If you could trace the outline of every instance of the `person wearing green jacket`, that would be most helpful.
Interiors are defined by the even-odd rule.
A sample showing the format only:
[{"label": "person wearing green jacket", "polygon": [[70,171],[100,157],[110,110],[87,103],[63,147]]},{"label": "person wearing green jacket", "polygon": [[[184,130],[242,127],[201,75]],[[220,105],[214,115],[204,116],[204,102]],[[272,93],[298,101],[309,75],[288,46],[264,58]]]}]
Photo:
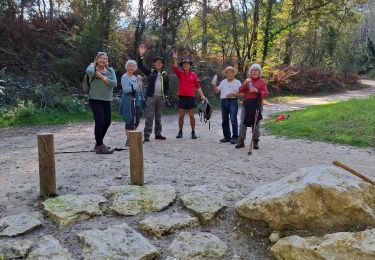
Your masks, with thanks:
[{"label": "person wearing green jacket", "polygon": [[111,102],[113,99],[113,88],[117,86],[117,81],[115,72],[113,68],[108,67],[108,55],[104,52],[98,52],[93,63],[92,63],[87,67],[86,72],[89,77],[90,82],[89,99],[89,104],[92,111],[95,123],[94,131],[96,143],[93,150],[98,154],[110,154],[114,152],[102,142],[111,123]]}]

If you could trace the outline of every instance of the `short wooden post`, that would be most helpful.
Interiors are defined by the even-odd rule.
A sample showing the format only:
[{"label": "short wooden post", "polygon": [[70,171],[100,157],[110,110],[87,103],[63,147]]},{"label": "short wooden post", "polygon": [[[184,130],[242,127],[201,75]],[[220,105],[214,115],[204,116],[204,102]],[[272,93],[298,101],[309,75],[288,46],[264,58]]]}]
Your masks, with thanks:
[{"label": "short wooden post", "polygon": [[129,131],[128,133],[129,141],[129,145],[130,149],[129,153],[130,163],[130,184],[133,185],[143,185],[144,183],[144,174],[143,155],[143,151],[142,132],[138,131]]},{"label": "short wooden post", "polygon": [[53,134],[38,134],[37,137],[38,152],[39,164],[40,190],[40,195],[44,197],[57,196],[56,189],[56,180],[55,169],[54,146],[54,138]]}]

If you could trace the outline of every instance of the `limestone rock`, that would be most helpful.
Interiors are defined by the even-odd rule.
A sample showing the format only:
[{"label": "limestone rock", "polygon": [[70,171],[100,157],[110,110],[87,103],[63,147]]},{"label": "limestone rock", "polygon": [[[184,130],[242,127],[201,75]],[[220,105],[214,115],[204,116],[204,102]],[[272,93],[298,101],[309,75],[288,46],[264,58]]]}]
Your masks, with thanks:
[{"label": "limestone rock", "polygon": [[63,228],[71,224],[80,220],[85,220],[91,217],[91,216],[102,215],[102,212],[100,211],[99,204],[107,201],[104,197],[96,195],[64,195],[54,198],[50,198],[43,202],[44,210],[47,216],[59,224],[60,228]]},{"label": "limestone rock", "polygon": [[366,260],[375,259],[375,229],[371,229],[364,231],[355,233],[347,232],[343,232],[326,235],[322,237],[310,237],[304,238],[297,236],[284,237],[271,247],[271,251],[276,259],[280,259],[297,260],[301,259],[306,260],[313,260],[317,259],[326,260],[338,260],[345,259]]},{"label": "limestone rock", "polygon": [[0,259],[13,259],[18,258],[25,257],[32,246],[33,242],[29,240],[17,240],[11,239],[13,240],[0,240]]},{"label": "limestone rock", "polygon": [[154,246],[145,238],[126,224],[116,225],[105,230],[101,230],[95,229],[82,232],[78,235],[85,245],[83,253],[84,259],[90,260],[103,259],[118,259],[127,260],[140,259],[144,260],[153,259],[159,254],[155,246]]},{"label": "limestone rock", "polygon": [[191,210],[204,222],[210,221],[215,215],[218,211],[227,205],[229,201],[237,199],[243,196],[238,190],[229,188],[223,185],[219,184],[209,184],[207,185],[195,186],[187,193],[182,196],[181,199],[185,207]]},{"label": "limestone rock", "polygon": [[175,213],[171,215],[163,215],[155,217],[151,216],[140,222],[140,227],[142,230],[150,232],[156,236],[160,237],[165,234],[173,233],[178,229],[185,227],[191,227],[199,225],[199,220],[195,217],[185,214]]},{"label": "limestone rock", "polygon": [[131,215],[135,215],[141,212],[149,212],[160,211],[165,208],[169,205],[175,200],[176,196],[176,192],[174,187],[170,185],[147,185],[143,186],[131,185],[124,185],[122,186],[116,186],[110,187],[106,194],[107,198],[113,198],[113,203],[110,208],[117,213],[127,216]]},{"label": "limestone rock", "polygon": [[51,259],[58,260],[73,260],[72,256],[71,255],[68,251],[67,249],[63,248],[57,239],[56,239],[51,235],[47,235],[42,238],[34,250],[28,255],[27,260],[47,260]]},{"label": "limestone rock", "polygon": [[30,213],[23,213],[15,215],[8,216],[1,219],[0,220],[0,237],[3,236],[15,236],[23,234],[36,228],[43,225],[42,224],[39,220],[43,218],[42,215],[38,212],[34,212]]},{"label": "limestone rock", "polygon": [[267,222],[271,228],[278,230],[293,229],[329,229],[352,225],[353,224],[367,226],[375,225],[375,187],[369,184],[337,167],[331,166],[316,166],[301,169],[278,181],[261,186],[252,192],[244,199],[236,203],[236,209],[239,215],[246,218],[254,220],[263,220]]},{"label": "limestone rock", "polygon": [[226,256],[227,252],[227,247],[225,243],[217,237],[209,233],[205,232],[192,233],[190,232],[181,232],[174,240],[170,246],[169,250],[173,256],[168,259],[189,260],[216,260],[221,259]]}]

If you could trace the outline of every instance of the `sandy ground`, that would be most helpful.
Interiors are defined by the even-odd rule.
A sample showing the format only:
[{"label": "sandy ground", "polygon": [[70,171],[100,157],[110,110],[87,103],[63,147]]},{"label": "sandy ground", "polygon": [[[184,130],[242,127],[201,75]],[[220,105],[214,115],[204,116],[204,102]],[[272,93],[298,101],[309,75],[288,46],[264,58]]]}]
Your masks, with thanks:
[{"label": "sandy ground", "polygon": [[[151,141],[144,145],[145,184],[170,184],[176,187],[179,194],[186,192],[192,186],[211,183],[222,183],[248,194],[259,185],[277,180],[302,167],[320,164],[331,164],[333,160],[338,160],[375,180],[375,148],[358,148],[322,142],[288,139],[271,135],[262,131],[260,150],[254,151],[252,156],[247,156],[249,140],[245,149],[235,149],[232,144],[218,142],[222,137],[220,111],[215,111],[211,120],[211,130],[196,117],[198,140],[191,140],[188,117],[185,118],[184,138],[176,140],[177,128],[177,116],[163,116],[163,133],[168,139],[164,141],[154,140],[152,135]],[[55,152],[68,151],[89,150],[93,148],[93,123],[52,126],[8,128],[0,129],[0,217],[38,209],[38,198],[39,188],[36,134],[43,132],[54,132]],[[105,190],[112,185],[120,185],[129,181],[129,154],[127,150],[108,155],[97,155],[93,153],[81,153],[55,154],[58,194],[96,194],[103,195]],[[245,259],[270,259],[268,236],[270,232],[263,223],[241,222],[235,215],[233,206],[221,211],[214,223],[196,228],[196,230],[210,231],[228,243],[228,260],[234,255],[241,256]],[[76,224],[63,231],[58,230],[55,224],[45,219],[45,227],[22,237],[37,241],[42,235],[53,234],[79,259],[82,246],[75,235],[81,230],[92,228],[103,228],[126,221],[137,230],[137,223],[149,214],[132,217],[123,217],[107,215]],[[375,81],[364,81],[371,87],[357,91],[352,91],[328,96],[303,98],[288,102],[267,105],[264,109],[265,116],[287,110],[298,109],[306,106],[355,97],[360,98],[375,92]],[[113,122],[105,139],[105,143],[112,147],[124,147],[125,141],[122,122]],[[144,233],[161,250],[163,259],[167,256],[166,249],[176,235],[170,235],[164,239],[155,239]],[[178,199],[166,212],[184,210]],[[143,122],[138,129],[143,130]]]}]

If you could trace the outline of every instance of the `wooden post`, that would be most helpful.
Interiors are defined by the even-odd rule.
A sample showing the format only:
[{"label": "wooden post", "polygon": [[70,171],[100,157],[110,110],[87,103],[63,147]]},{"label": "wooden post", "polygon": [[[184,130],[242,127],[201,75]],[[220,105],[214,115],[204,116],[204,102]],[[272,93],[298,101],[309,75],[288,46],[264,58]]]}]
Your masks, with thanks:
[{"label": "wooden post", "polygon": [[130,184],[133,185],[143,185],[144,183],[144,174],[143,155],[143,151],[142,132],[138,131],[129,131],[128,133],[129,141],[129,145],[130,149],[129,153],[130,165]]},{"label": "wooden post", "polygon": [[57,196],[56,189],[56,180],[55,169],[54,146],[54,138],[53,134],[38,134],[37,137],[38,152],[39,164],[40,190],[40,195],[44,197]]}]

